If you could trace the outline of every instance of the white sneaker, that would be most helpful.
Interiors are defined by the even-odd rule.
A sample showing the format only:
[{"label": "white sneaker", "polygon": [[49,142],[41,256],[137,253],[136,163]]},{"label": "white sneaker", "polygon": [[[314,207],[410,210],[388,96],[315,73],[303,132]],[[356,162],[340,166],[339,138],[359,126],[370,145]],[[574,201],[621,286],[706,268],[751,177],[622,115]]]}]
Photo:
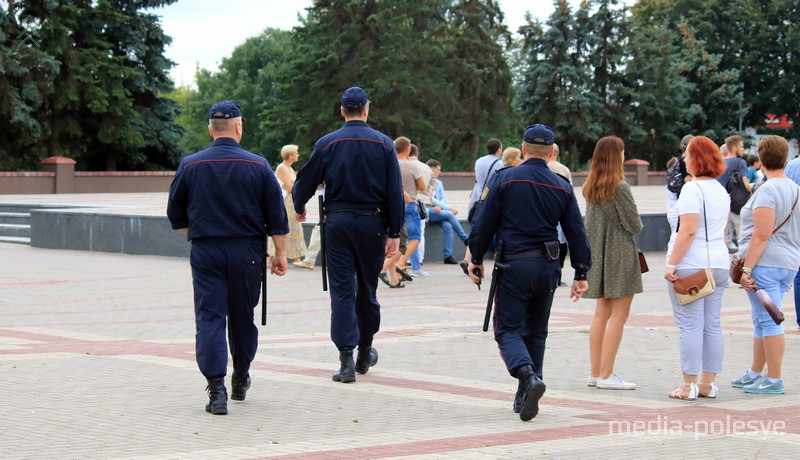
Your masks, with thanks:
[{"label": "white sneaker", "polygon": [[612,373],[607,379],[598,378],[595,386],[599,389],[629,390],[632,390],[636,388],[636,384],[624,381],[620,375],[616,373]]},{"label": "white sneaker", "polygon": [[425,277],[429,276],[429,273],[421,269],[417,269],[419,270],[412,270],[409,272],[410,276],[415,277]]},{"label": "white sneaker", "polygon": [[596,377],[589,376],[587,381],[587,385],[590,387],[596,387],[597,385],[598,378]]}]

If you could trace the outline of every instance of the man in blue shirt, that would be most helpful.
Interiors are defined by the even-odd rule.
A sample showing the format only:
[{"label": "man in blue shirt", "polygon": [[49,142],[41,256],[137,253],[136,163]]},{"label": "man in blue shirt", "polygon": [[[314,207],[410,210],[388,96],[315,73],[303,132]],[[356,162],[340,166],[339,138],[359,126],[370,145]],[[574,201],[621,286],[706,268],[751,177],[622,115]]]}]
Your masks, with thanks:
[{"label": "man in blue shirt", "polygon": [[[324,208],[325,218],[325,244],[331,302],[331,337],[340,352],[340,370],[332,376],[334,381],[345,383],[356,382],[355,373],[365,374],[377,362],[378,354],[372,343],[380,324],[380,306],[376,298],[377,281],[385,257],[393,257],[398,250],[400,232],[403,225],[404,206],[400,172],[393,141],[384,134],[369,127],[366,122],[369,111],[369,102],[366,92],[358,87],[350,87],[342,94],[340,111],[346,122],[341,128],[320,138],[316,143],[308,163],[299,171],[292,191],[298,222],[306,221],[306,203],[316,192],[318,186],[324,182],[326,191]],[[359,350],[357,358],[354,363],[353,352],[357,345]]]},{"label": "man in blue shirt", "polygon": [[254,323],[254,308],[258,301],[264,252],[263,243],[264,233],[271,235],[276,249],[271,273],[281,276],[286,272],[285,236],[289,229],[280,186],[266,160],[240,147],[244,120],[239,103],[232,101],[222,101],[209,110],[209,132],[215,141],[209,148],[186,157],[180,164],[170,188],[167,213],[173,229],[181,230],[191,242],[190,258],[194,290],[196,333],[196,359],[201,372],[208,381],[209,401],[205,410],[216,415],[227,415],[227,391],[224,383],[227,367],[226,321],[233,364],[231,399],[243,401],[250,384],[249,368],[257,349],[258,330]]},{"label": "man in blue shirt", "polygon": [[489,247],[493,234],[504,245],[503,253],[497,255],[496,263],[503,263],[507,268],[493,276],[499,276],[495,299],[494,334],[508,372],[519,380],[514,409],[525,422],[538,414],[538,402],[545,390],[542,369],[550,310],[560,275],[558,234],[557,227],[560,223],[569,245],[572,265],[575,271],[570,297],[577,301],[587,289],[587,272],[591,266],[589,243],[572,185],[560,178],[548,168],[547,162],[553,151],[554,137],[552,130],[547,125],[535,124],[526,129],[522,146],[525,161],[517,166],[500,170],[490,180],[483,192],[468,240],[472,256],[468,271],[473,282],[478,283],[483,272],[483,257]]}]

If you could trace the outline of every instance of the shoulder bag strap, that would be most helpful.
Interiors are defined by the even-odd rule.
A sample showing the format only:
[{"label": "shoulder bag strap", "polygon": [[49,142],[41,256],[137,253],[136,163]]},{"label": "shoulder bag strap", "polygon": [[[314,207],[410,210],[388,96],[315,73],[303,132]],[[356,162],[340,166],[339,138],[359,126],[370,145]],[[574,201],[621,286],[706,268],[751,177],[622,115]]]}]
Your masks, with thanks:
[{"label": "shoulder bag strap", "polygon": [[798,199],[800,196],[800,188],[799,190],[796,186],[796,196],[792,207],[788,215],[784,221],[771,233],[774,234],[788,222],[794,211],[798,201]]},{"label": "shoulder bag strap", "polygon": [[489,178],[490,178],[492,171],[492,169],[496,163],[501,159],[497,158],[490,166],[490,167],[487,173],[487,176],[482,187],[481,188],[481,194],[485,188]]},{"label": "shoulder bag strap", "polygon": [[705,233],[705,240],[706,244],[707,254],[708,267],[710,268],[710,253],[708,239],[707,219],[706,206],[704,198],[704,194],[701,187],[698,183],[698,187],[701,193],[703,204],[704,223]]}]

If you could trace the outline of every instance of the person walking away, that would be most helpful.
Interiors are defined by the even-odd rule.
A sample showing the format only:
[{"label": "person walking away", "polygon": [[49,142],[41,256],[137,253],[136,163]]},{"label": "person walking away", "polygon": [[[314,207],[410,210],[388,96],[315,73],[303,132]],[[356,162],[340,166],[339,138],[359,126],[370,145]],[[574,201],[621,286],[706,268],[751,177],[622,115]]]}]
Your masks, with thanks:
[{"label": "person walking away", "polygon": [[209,112],[209,132],[214,141],[209,148],[185,157],[180,164],[169,191],[167,214],[172,227],[185,233],[191,243],[190,260],[193,281],[196,334],[196,361],[201,372],[207,380],[209,401],[204,410],[215,415],[228,414],[225,380],[228,360],[226,325],[233,365],[231,399],[243,401],[251,384],[249,369],[257,351],[258,330],[254,322],[254,307],[258,304],[261,282],[261,270],[265,268],[263,241],[265,233],[271,236],[276,248],[271,273],[281,276],[286,273],[287,265],[285,243],[289,228],[279,183],[265,159],[240,147],[245,119],[237,101],[223,101],[212,106]]},{"label": "person walking away", "polygon": [[[342,93],[340,112],[345,121],[341,128],[323,136],[315,144],[310,159],[300,170],[292,192],[298,221],[306,221],[306,203],[314,196],[319,185],[325,182],[325,243],[331,305],[331,339],[339,351],[340,370],[331,377],[335,382],[352,383],[356,381],[355,373],[365,374],[378,360],[378,352],[373,346],[373,340],[380,327],[380,306],[376,297],[378,277],[384,257],[392,257],[398,249],[400,231],[403,224],[403,191],[393,142],[384,134],[369,127],[366,123],[370,107],[367,94],[362,88],[355,86],[347,89]],[[353,351],[358,346],[357,357],[354,362]]]}]

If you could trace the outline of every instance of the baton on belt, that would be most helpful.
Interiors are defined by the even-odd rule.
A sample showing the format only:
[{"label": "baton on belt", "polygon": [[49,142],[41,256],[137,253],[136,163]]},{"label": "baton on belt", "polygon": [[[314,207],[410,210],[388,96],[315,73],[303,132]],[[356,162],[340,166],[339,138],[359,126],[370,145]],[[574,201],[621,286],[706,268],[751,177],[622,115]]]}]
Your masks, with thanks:
[{"label": "baton on belt", "polygon": [[502,264],[502,260],[504,244],[503,240],[498,240],[496,250],[495,262],[492,273],[492,278],[490,286],[483,326],[483,330],[484,332],[488,331],[488,326],[495,301],[496,292],[500,271],[506,270],[510,267],[506,264]]},{"label": "baton on belt", "polygon": [[262,243],[263,245],[262,274],[262,296],[261,296],[262,312],[261,310],[262,315],[261,324],[266,326],[267,310],[267,276],[268,244],[268,236],[265,227],[264,231],[264,235]]},{"label": "baton on belt", "polygon": [[325,239],[325,221],[324,198],[321,193],[318,198],[319,208],[320,243],[321,262],[322,284],[323,291],[328,291],[327,268],[326,248]]}]

